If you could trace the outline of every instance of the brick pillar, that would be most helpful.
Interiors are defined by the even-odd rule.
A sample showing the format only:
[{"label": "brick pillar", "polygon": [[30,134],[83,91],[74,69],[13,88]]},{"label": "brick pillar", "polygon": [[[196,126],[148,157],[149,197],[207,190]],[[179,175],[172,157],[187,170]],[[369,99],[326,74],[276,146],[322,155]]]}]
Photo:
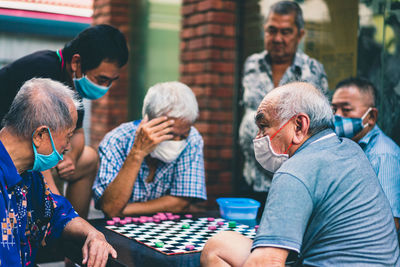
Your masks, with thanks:
[{"label": "brick pillar", "polygon": [[[120,74],[120,79],[114,82],[108,93],[98,100],[92,101],[91,128],[91,144],[93,147],[97,147],[99,143],[107,132],[114,128],[123,122],[127,121],[128,111],[128,96],[129,86],[128,77],[129,61],[126,66],[124,66]],[[129,42],[130,22],[130,5],[131,1],[127,0],[94,0],[93,13],[93,24],[108,24],[118,28],[122,31]]]},{"label": "brick pillar", "polygon": [[181,80],[193,89],[197,97],[201,114],[195,126],[201,133],[205,144],[204,148],[208,201],[209,206],[215,205],[215,197],[232,194],[233,186],[233,120],[235,59],[236,45],[235,35],[236,27],[235,23],[236,19],[235,10],[237,1],[225,0],[182,0],[181,61],[180,68]]}]

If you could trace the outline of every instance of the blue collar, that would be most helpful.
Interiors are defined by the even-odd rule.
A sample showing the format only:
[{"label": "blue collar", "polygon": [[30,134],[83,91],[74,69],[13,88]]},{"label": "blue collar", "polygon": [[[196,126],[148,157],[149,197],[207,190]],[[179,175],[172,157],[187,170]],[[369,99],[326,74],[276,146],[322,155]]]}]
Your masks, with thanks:
[{"label": "blue collar", "polygon": [[0,168],[3,170],[4,174],[4,179],[6,183],[7,188],[10,188],[14,186],[19,183],[22,179],[20,175],[18,173],[16,167],[13,162],[9,154],[5,148],[2,142],[0,140]]},{"label": "blue collar", "polygon": [[380,129],[378,126],[379,125],[375,125],[366,135],[359,140],[359,145],[364,146],[368,145],[371,140],[372,139],[377,135],[378,135],[381,130]]},{"label": "blue collar", "polygon": [[295,154],[302,150],[312,143],[313,142],[324,136],[335,132],[331,129],[326,129],[319,132],[318,132],[309,138],[296,150],[294,154]]}]

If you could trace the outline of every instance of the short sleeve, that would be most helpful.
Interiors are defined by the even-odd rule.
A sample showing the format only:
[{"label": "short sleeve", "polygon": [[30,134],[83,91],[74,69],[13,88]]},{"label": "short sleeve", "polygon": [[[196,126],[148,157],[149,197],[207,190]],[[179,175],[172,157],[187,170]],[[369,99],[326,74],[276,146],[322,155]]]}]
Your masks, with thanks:
[{"label": "short sleeve", "polygon": [[371,160],[371,162],[378,177],[379,181],[386,196],[389,201],[392,211],[394,217],[400,218],[400,159],[392,155],[388,154],[376,158],[376,165]]},{"label": "short sleeve", "polygon": [[257,234],[254,240],[252,249],[265,246],[283,248],[299,253],[301,246],[304,233],[313,209],[313,202],[310,194],[307,188],[300,180],[293,176],[285,173],[281,173],[276,175],[273,179],[269,194],[267,200],[266,205]]},{"label": "short sleeve", "polygon": [[61,235],[65,227],[73,218],[78,217],[78,215],[70,203],[65,197],[58,195],[53,194],[51,195],[56,206],[52,217],[50,223],[51,224],[50,233],[46,241],[50,242],[53,240],[58,239]]},{"label": "short sleeve", "polygon": [[172,183],[170,194],[175,196],[188,197],[207,200],[206,194],[205,177],[204,165],[203,146],[203,141],[199,133],[196,131],[195,138],[188,143],[188,147],[184,150],[183,154],[179,157],[176,168],[176,173]]},{"label": "short sleeve", "polygon": [[124,144],[120,142],[113,132],[110,132],[103,140],[100,145],[98,150],[99,154],[100,161],[100,165],[92,190],[96,208],[98,208],[98,201],[102,196],[105,190],[108,186],[115,178],[122,167],[126,158],[126,153],[124,148]]}]

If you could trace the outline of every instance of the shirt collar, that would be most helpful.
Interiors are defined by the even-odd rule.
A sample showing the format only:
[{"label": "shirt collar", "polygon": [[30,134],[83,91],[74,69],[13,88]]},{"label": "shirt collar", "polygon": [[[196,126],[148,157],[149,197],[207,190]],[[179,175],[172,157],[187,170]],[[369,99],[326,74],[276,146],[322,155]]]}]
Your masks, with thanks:
[{"label": "shirt collar", "polygon": [[335,132],[331,129],[325,129],[321,131],[316,133],[309,138],[296,150],[294,154],[302,150],[309,145],[320,138],[332,133],[334,133]]},{"label": "shirt collar", "polygon": [[4,174],[4,179],[8,188],[15,186],[18,183],[22,180],[21,176],[18,173],[16,167],[13,162],[9,154],[5,148],[2,142],[0,140],[0,166],[3,170]]},{"label": "shirt collar", "polygon": [[[293,62],[290,68],[291,68],[292,71],[296,71],[300,70],[301,73],[302,66],[305,64],[303,57],[302,56],[303,52],[299,49],[297,49]],[[269,65],[271,64],[271,60],[268,51],[264,50],[262,54],[263,57]]]},{"label": "shirt collar", "polygon": [[380,129],[379,128],[376,124],[366,135],[359,140],[359,142],[358,142],[361,147],[364,147],[369,144],[372,138],[379,134]]}]

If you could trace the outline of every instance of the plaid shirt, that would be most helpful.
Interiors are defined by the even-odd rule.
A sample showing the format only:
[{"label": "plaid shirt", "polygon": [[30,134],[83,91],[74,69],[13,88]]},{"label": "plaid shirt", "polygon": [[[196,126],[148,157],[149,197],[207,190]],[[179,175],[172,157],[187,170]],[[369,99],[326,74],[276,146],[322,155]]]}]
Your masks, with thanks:
[{"label": "plaid shirt", "polygon": [[[195,128],[191,127],[190,133],[187,139],[186,147],[177,159],[170,163],[166,163],[159,161],[153,181],[149,183],[145,181],[149,174],[149,168],[145,161],[143,161],[133,188],[130,202],[143,202],[169,195],[202,199],[207,200],[206,191],[204,170],[203,147],[203,141],[201,136]],[[94,199],[98,208],[98,202],[107,187],[116,177],[133,145],[136,131],[140,122],[138,121],[125,123],[108,133],[102,141],[99,147],[100,167],[93,187]]]},{"label": "plaid shirt", "polygon": [[[244,68],[244,76],[242,82],[244,91],[243,98],[243,103],[245,108],[245,112],[239,130],[239,142],[245,158],[244,164],[243,175],[247,183],[252,186],[254,191],[268,191],[272,180],[272,174],[268,172],[259,165],[254,156],[253,140],[256,135],[258,130],[254,120],[257,108],[266,94],[271,91],[274,87],[272,76],[272,71],[269,57],[267,51],[254,54],[247,58]],[[326,75],[322,64],[298,50],[296,54],[292,65],[287,69],[282,78],[279,85],[285,84],[291,81],[304,81],[309,82],[326,94],[328,90],[328,84]]]}]

